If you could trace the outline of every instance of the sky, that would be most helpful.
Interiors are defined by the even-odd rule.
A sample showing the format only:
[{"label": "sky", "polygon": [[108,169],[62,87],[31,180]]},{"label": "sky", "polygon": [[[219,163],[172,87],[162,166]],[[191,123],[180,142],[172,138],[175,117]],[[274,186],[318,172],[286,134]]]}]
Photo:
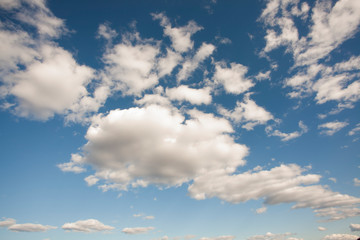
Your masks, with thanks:
[{"label": "sky", "polygon": [[81,1],[59,0],[0,0],[0,238],[6,240],[145,240],[356,240],[360,234],[360,2],[356,0],[189,0],[179,1],[163,0]]}]

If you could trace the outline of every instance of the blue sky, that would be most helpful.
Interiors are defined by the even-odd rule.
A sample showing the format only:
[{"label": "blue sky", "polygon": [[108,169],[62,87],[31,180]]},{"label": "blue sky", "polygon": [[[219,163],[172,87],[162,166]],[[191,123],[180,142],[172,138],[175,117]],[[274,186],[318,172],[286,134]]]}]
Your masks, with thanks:
[{"label": "blue sky", "polygon": [[110,239],[193,240],[356,240],[360,233],[360,147],[360,49],[359,45],[360,2],[355,0],[322,0],[310,1],[292,0],[236,1],[214,0],[184,1],[136,1],[0,0],[0,101],[1,106],[0,157],[0,238],[10,240]]}]

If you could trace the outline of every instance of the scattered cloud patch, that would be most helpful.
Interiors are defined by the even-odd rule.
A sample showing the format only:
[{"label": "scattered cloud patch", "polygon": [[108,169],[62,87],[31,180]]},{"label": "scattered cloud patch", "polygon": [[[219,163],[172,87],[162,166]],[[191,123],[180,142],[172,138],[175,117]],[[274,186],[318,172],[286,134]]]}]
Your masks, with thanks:
[{"label": "scattered cloud patch", "polygon": [[[321,176],[313,174],[302,174],[307,170],[293,164],[291,165],[282,165],[269,170],[265,170],[253,173],[248,172],[230,175],[223,170],[216,170],[195,178],[193,183],[188,188],[190,196],[198,200],[216,197],[232,203],[238,203],[253,200],[264,199],[265,205],[273,205],[283,203],[294,203],[292,209],[303,208],[309,208],[313,209],[317,216],[326,217],[330,220],[336,220],[352,216],[356,216],[360,211],[356,206],[360,203],[360,199],[355,197],[334,192],[320,185],[313,185],[319,182]],[[238,192],[236,189],[242,189]]]},{"label": "scattered cloud patch", "polygon": [[318,126],[318,129],[324,129],[319,133],[326,135],[331,136],[342,129],[348,125],[348,123],[346,122],[332,121],[334,122],[329,122],[322,124]]},{"label": "scattered cloud patch", "polygon": [[250,99],[250,93],[246,93],[244,97],[243,102],[237,102],[236,106],[233,110],[229,111],[222,107],[218,108],[219,113],[237,123],[242,123],[242,128],[249,130],[253,130],[254,126],[266,124],[268,121],[274,119],[273,115],[262,107],[257,105],[254,100]]},{"label": "scattered cloud patch", "polygon": [[166,94],[169,98],[171,100],[176,100],[181,102],[183,101],[187,101],[191,103],[192,104],[198,105],[205,104],[210,104],[212,100],[212,98],[210,94],[211,90],[209,87],[203,88],[204,89],[199,89],[189,88],[189,87],[185,85],[181,85],[181,86],[174,88],[170,88],[166,89]]},{"label": "scattered cloud patch", "polygon": [[24,224],[14,224],[8,227],[9,230],[16,232],[45,232],[48,230],[52,229],[56,229],[57,227],[46,225],[36,224],[30,223],[26,223]]},{"label": "scattered cloud patch", "polygon": [[292,237],[296,235],[297,234],[289,233],[280,234],[276,234],[269,232],[264,235],[257,235],[247,238],[247,240],[303,240],[302,238],[298,238]]},{"label": "scattered cloud patch", "polygon": [[268,136],[276,136],[281,138],[281,141],[285,141],[285,142],[299,137],[308,132],[308,127],[301,121],[299,121],[298,125],[300,129],[300,131],[297,131],[289,133],[284,133],[276,129],[275,131],[273,128],[273,126],[267,126],[266,129],[265,129]]},{"label": "scattered cloud patch", "polygon": [[245,77],[246,73],[248,72],[248,68],[241,64],[235,63],[231,63],[229,68],[225,63],[221,62],[217,62],[215,65],[215,72],[213,78],[214,83],[223,86],[227,93],[236,94],[240,94],[247,91],[255,85],[252,80]]},{"label": "scattered cloud patch", "polygon": [[360,123],[358,123],[355,128],[354,128],[347,133],[349,134],[347,135],[352,136],[360,132]]},{"label": "scattered cloud patch", "polygon": [[319,226],[318,229],[320,231],[325,231],[328,230],[324,227]]},{"label": "scattered cloud patch", "polygon": [[203,237],[198,240],[231,240],[235,239],[235,236],[227,235],[223,236],[213,237],[208,238],[210,237]]},{"label": "scattered cloud patch", "polygon": [[360,179],[356,178],[353,179],[354,185],[355,186],[360,186]]},{"label": "scattered cloud patch", "polygon": [[115,229],[114,227],[105,225],[99,221],[95,219],[88,219],[86,220],[81,220],[71,223],[65,223],[62,227],[62,229],[66,231],[83,232],[90,232],[109,231]]},{"label": "scattered cloud patch", "polygon": [[122,231],[123,233],[132,235],[137,234],[144,234],[150,231],[156,229],[153,227],[137,227],[133,228],[124,228]]},{"label": "scattered cloud patch", "polygon": [[351,240],[358,239],[358,236],[353,235],[349,234],[330,234],[332,235],[327,235],[323,238],[321,239],[324,240]]},{"label": "scattered cloud patch", "polygon": [[350,224],[350,226],[349,226],[352,232],[353,231],[360,231],[360,224]]},{"label": "scattered cloud patch", "polygon": [[1,220],[0,223],[0,227],[9,227],[16,224],[16,220],[11,218],[3,218],[2,222]]}]

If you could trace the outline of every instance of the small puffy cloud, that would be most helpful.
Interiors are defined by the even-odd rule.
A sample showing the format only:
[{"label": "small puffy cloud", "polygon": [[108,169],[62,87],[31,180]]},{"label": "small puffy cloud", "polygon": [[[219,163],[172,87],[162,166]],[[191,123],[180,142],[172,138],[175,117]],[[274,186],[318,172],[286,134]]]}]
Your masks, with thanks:
[{"label": "small puffy cloud", "polygon": [[349,226],[352,232],[353,231],[360,231],[360,224],[350,224],[350,226]]},{"label": "small puffy cloud", "polygon": [[270,71],[262,72],[258,73],[254,78],[259,81],[268,80],[270,79],[270,75],[271,71],[269,70]]},{"label": "small puffy cloud", "polygon": [[156,218],[153,216],[145,216],[142,214],[134,214],[133,217],[137,218],[141,218],[140,217],[144,219],[145,220],[152,220]]},{"label": "small puffy cloud", "polygon": [[[84,162],[83,158],[81,155],[77,154],[73,154],[72,153],[70,162],[59,164],[56,166],[62,170],[60,171],[67,172],[80,173],[86,171],[86,169],[82,167],[82,165]],[[94,179],[88,179],[88,180],[86,180],[88,183],[94,181]]]},{"label": "small puffy cloud", "polygon": [[211,89],[207,87],[208,88],[199,89],[189,88],[189,87],[185,85],[181,85],[181,86],[174,88],[170,88],[166,89],[166,95],[172,100],[183,101],[187,101],[193,104],[199,105],[202,104],[210,104],[212,99],[210,92],[211,92]]},{"label": "small puffy cloud", "polygon": [[353,235],[349,234],[330,234],[332,235],[327,235],[323,238],[321,239],[324,240],[354,240],[358,239],[358,236]]},{"label": "small puffy cloud", "polygon": [[252,87],[254,86],[254,83],[249,79],[245,77],[246,73],[247,73],[248,69],[247,67],[242,65],[243,64],[232,63],[230,64],[230,68],[226,67],[223,63],[216,63],[215,66],[215,72],[213,77],[213,81],[217,84],[218,84],[222,85],[227,93],[238,94],[240,94],[247,91]]},{"label": "small puffy cloud", "polygon": [[322,124],[318,126],[318,129],[324,129],[319,133],[324,134],[330,136],[331,136],[342,129],[348,125],[348,123],[346,122],[332,121],[334,122],[329,122]]},{"label": "small puffy cloud", "polygon": [[57,227],[46,225],[36,224],[30,223],[27,223],[23,224],[15,224],[8,227],[9,230],[16,232],[44,232],[51,229],[56,229]]},{"label": "small puffy cloud", "polygon": [[231,240],[235,239],[235,236],[229,235],[223,235],[225,236],[211,237],[203,237],[198,240]]},{"label": "small puffy cloud", "polygon": [[267,211],[267,207],[262,207],[257,209],[256,208],[256,213],[259,214],[265,213]]},{"label": "small puffy cloud", "polygon": [[273,127],[274,126],[267,126],[266,129],[265,129],[268,136],[276,136],[281,138],[281,141],[288,141],[299,137],[308,132],[308,127],[301,121],[299,121],[298,126],[299,124],[300,131],[296,131],[289,133],[284,133],[278,130],[274,130]]},{"label": "small puffy cloud", "polygon": [[355,186],[360,186],[360,179],[356,178],[353,179],[354,185]]},{"label": "small puffy cloud", "polygon": [[328,230],[324,227],[319,226],[318,229],[320,231],[325,231]]},{"label": "small puffy cloud", "polygon": [[105,225],[99,221],[95,219],[88,219],[86,220],[80,220],[76,222],[70,223],[66,223],[61,227],[66,231],[85,232],[90,232],[109,231],[115,229],[114,227]]},{"label": "small puffy cloud", "polygon": [[231,112],[221,107],[218,109],[219,113],[232,120],[236,123],[242,123],[242,127],[248,130],[252,130],[256,125],[265,124],[270,120],[273,119],[273,115],[262,107],[257,105],[250,97],[249,93],[245,95],[243,102],[238,102],[235,108]]},{"label": "small puffy cloud", "polygon": [[88,186],[92,186],[96,184],[99,180],[99,178],[95,177],[97,176],[91,175],[89,176],[84,179],[86,182]]},{"label": "small puffy cloud", "polygon": [[360,123],[358,123],[355,128],[354,128],[348,132],[348,135],[351,136],[356,134],[360,132]]},{"label": "small puffy cloud", "polygon": [[335,183],[337,182],[337,179],[335,178],[329,178],[329,180]]},{"label": "small puffy cloud", "polygon": [[143,234],[155,229],[154,227],[136,227],[134,228],[126,228],[122,229],[122,232],[126,234],[132,234],[130,235],[139,234]]},{"label": "small puffy cloud", "polygon": [[50,118],[55,114],[67,114],[72,111],[73,106],[79,102],[84,97],[88,95],[86,87],[94,76],[94,70],[84,65],[78,65],[69,52],[61,48],[50,45],[45,45],[40,48],[37,54],[40,54],[41,60],[34,60],[26,65],[26,69],[16,71],[4,77],[6,84],[8,95],[16,97],[17,103],[15,109],[16,114],[23,117],[28,117],[41,120],[46,120]]},{"label": "small puffy cloud", "polygon": [[217,169],[223,169],[229,173],[245,163],[244,158],[248,152],[248,148],[235,142],[229,134],[233,132],[231,124],[225,119],[216,117],[212,114],[204,113],[194,109],[187,112],[189,116],[186,120],[179,110],[156,105],[151,105],[141,108],[131,108],[123,110],[118,109],[110,111],[107,115],[100,115],[93,119],[93,123],[89,128],[86,135],[87,143],[83,148],[82,156],[85,164],[89,164],[96,170],[95,177],[107,183],[101,187],[105,189],[125,189],[129,186],[136,187],[150,184],[172,186],[180,185],[191,180],[195,177]]},{"label": "small puffy cloud", "polygon": [[191,49],[192,49],[194,44],[192,40],[191,41],[191,36],[197,32],[203,29],[203,28],[197,25],[194,21],[190,21],[186,26],[180,27],[172,27],[170,21],[163,13],[158,13],[160,14],[152,14],[154,20],[158,20],[160,21],[160,25],[164,28],[164,35],[170,37],[174,50],[180,53],[186,52]]},{"label": "small puffy cloud", "polygon": [[107,82],[112,87],[113,91],[121,91],[127,95],[140,95],[145,90],[155,86],[158,82],[158,76],[155,71],[156,70],[157,58],[156,58],[160,51],[158,44],[155,42],[143,40],[136,34],[129,36],[123,36],[123,41],[115,46],[109,47],[103,57],[103,60],[106,65],[103,74],[103,81]]},{"label": "small puffy cloud", "polygon": [[98,37],[102,37],[107,40],[110,41],[118,35],[116,31],[112,29],[108,23],[103,23],[105,24],[100,24],[98,28]]},{"label": "small puffy cloud", "polygon": [[196,53],[193,57],[188,59],[183,63],[181,64],[182,66],[177,75],[177,81],[181,82],[179,81],[187,80],[191,75],[198,67],[200,63],[201,63],[211,55],[215,49],[215,46],[211,44],[203,43],[199,48]]},{"label": "small puffy cloud", "polygon": [[303,240],[302,238],[298,238],[292,237],[296,234],[288,233],[280,234],[276,234],[269,232],[264,235],[256,235],[249,238],[246,240]]},{"label": "small puffy cloud", "polygon": [[16,224],[16,220],[11,218],[3,218],[2,222],[1,220],[0,223],[0,227],[8,227],[13,225]]}]

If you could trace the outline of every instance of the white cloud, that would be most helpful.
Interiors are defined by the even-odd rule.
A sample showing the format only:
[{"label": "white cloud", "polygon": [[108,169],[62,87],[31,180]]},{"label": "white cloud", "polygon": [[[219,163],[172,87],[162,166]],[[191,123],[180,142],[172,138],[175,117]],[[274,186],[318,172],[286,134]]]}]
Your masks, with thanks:
[{"label": "white cloud", "polygon": [[188,188],[190,196],[198,200],[216,197],[229,202],[234,203],[245,202],[251,200],[264,199],[264,204],[271,205],[285,203],[295,203],[292,208],[312,208],[319,215],[321,211],[326,208],[333,208],[334,212],[323,212],[323,217],[334,217],[334,221],[340,211],[345,218],[351,215],[344,214],[345,208],[357,209],[359,211],[355,206],[360,203],[360,199],[358,198],[334,192],[320,185],[312,185],[319,182],[321,176],[313,174],[302,174],[305,170],[296,165],[282,165],[269,170],[265,170],[257,172],[248,172],[230,175],[222,170],[216,170],[195,178],[193,183]]},{"label": "white cloud", "polygon": [[105,24],[100,24],[98,28],[98,37],[102,37],[108,41],[112,41],[112,39],[116,37],[118,35],[116,31],[112,29],[108,23],[103,23]]},{"label": "white cloud", "polygon": [[323,217],[328,217],[327,221],[335,221],[347,218],[353,217],[360,216],[360,209],[355,207],[356,206],[344,206],[336,208],[334,207],[328,207],[321,209],[317,209],[313,211],[316,213],[316,216]]},{"label": "white cloud", "polygon": [[225,236],[211,237],[203,237],[198,240],[231,240],[235,239],[235,236],[227,235],[223,235]]},{"label": "white cloud", "polygon": [[329,180],[335,183],[337,182],[337,179],[335,178],[329,178]]},{"label": "white cloud", "polygon": [[145,90],[155,86],[158,82],[158,77],[155,71],[157,62],[156,58],[160,51],[158,43],[148,40],[142,40],[137,33],[128,36],[124,35],[122,43],[117,44],[113,47],[109,47],[103,58],[106,65],[102,80],[106,82],[116,91],[120,91],[127,95],[140,95]]},{"label": "white cloud", "polygon": [[259,214],[265,213],[267,211],[267,207],[262,207],[257,209],[256,208],[256,213]]},{"label": "white cloud", "polygon": [[267,53],[282,46],[286,47],[287,51],[292,53],[296,66],[305,65],[310,65],[325,57],[345,41],[353,36],[358,31],[358,27],[360,23],[360,5],[357,1],[347,0],[343,0],[337,1],[332,7],[332,2],[327,0],[321,1],[317,1],[312,11],[311,20],[311,24],[309,27],[309,32],[307,36],[300,36],[294,20],[300,17],[301,20],[306,20],[309,11],[309,7],[306,3],[302,3],[301,8],[299,8],[299,1],[269,0],[260,18],[265,23],[268,28],[267,33],[265,37],[266,43],[263,53]]},{"label": "white cloud", "polygon": [[152,14],[154,20],[160,20],[160,24],[164,29],[164,35],[170,37],[174,50],[180,53],[186,52],[191,49],[192,49],[194,44],[192,40],[191,41],[191,36],[195,33],[203,29],[202,27],[198,26],[195,22],[191,21],[185,26],[181,27],[172,27],[170,22],[168,18],[162,13],[158,13],[160,14]]},{"label": "white cloud", "polygon": [[28,65],[26,70],[18,72],[9,76],[14,84],[9,93],[18,98],[18,105],[15,109],[18,115],[25,117],[32,117],[37,119],[46,120],[54,115],[54,113],[63,114],[75,103],[87,94],[86,86],[94,76],[91,68],[84,66],[79,66],[68,52],[60,48],[51,46],[43,46],[40,51],[43,58],[41,61],[36,61]]},{"label": "white cloud", "polygon": [[[58,164],[57,166],[64,172],[70,172],[79,173],[84,172],[87,170],[84,168],[80,166],[84,163],[83,157],[81,155],[77,154],[72,154],[71,157],[71,161],[66,163]],[[92,182],[94,180],[89,178],[89,181]],[[88,182],[87,180],[88,184],[91,184]]]},{"label": "white cloud", "polygon": [[42,0],[34,0],[30,1],[22,1],[25,3],[21,9],[21,11],[17,12],[16,17],[18,19],[24,23],[32,26],[36,28],[39,34],[44,36],[53,38],[54,37],[59,37],[62,33],[67,31],[64,25],[64,20],[58,18],[54,16],[52,12],[46,7],[46,1]]},{"label": "white cloud", "polygon": [[325,231],[328,230],[324,227],[319,226],[318,229],[320,231]]},{"label": "white cloud", "polygon": [[259,81],[268,80],[270,80],[270,77],[271,71],[269,70],[265,72],[261,72],[257,74],[254,78]]},{"label": "white cloud", "polygon": [[47,225],[35,224],[30,223],[27,223],[23,224],[15,224],[8,227],[9,230],[16,232],[44,232],[51,229],[56,229],[57,227]]},{"label": "white cloud", "polygon": [[94,176],[95,175],[91,175],[89,176],[84,179],[86,182],[88,186],[92,186],[96,184],[99,180],[100,179]]},{"label": "white cloud", "polygon": [[244,96],[243,102],[237,102],[236,106],[231,112],[221,107],[218,108],[219,113],[232,120],[236,123],[242,123],[242,127],[248,130],[252,130],[256,125],[266,124],[268,121],[274,119],[271,113],[267,111],[262,107],[258,106],[254,101],[250,99],[250,92]]},{"label": "white cloud", "polygon": [[[233,138],[227,134],[234,132],[228,120],[218,118],[211,114],[206,114],[196,110],[188,111],[189,116],[188,120],[176,109],[170,109],[160,106],[150,105],[143,108],[132,108],[124,110],[114,110],[105,116],[101,115],[95,118],[86,135],[87,143],[83,148],[84,160],[86,164],[91,164],[96,171],[95,177],[106,181],[105,187],[124,189],[130,185],[134,187],[150,184],[157,184],[171,186],[176,186],[189,181],[195,177],[216,169],[223,169],[227,171],[233,171],[246,162],[242,159],[247,155],[248,151],[246,146],[235,143]],[[116,185],[107,185],[112,182]]]},{"label": "white cloud", "polygon": [[316,93],[315,99],[319,105],[329,101],[335,101],[339,102],[338,109],[333,110],[331,114],[336,114],[345,108],[353,108],[353,102],[359,101],[360,91],[360,83],[358,79],[358,75],[352,71],[359,71],[359,56],[353,56],[347,61],[334,64],[333,67],[328,67],[318,64],[319,60],[324,59],[335,49],[348,39],[354,36],[357,31],[360,24],[360,5],[358,1],[344,0],[340,0],[333,4],[332,1],[326,0],[317,1],[311,12],[311,24],[309,27],[309,32],[307,36],[299,36],[298,30],[295,23],[301,11],[305,14],[301,19],[305,20],[308,14],[309,8],[306,3],[302,3],[301,10],[299,7],[299,1],[273,0],[269,1],[260,18],[267,25],[266,45],[262,53],[264,55],[273,50],[281,46],[286,46],[286,52],[292,54],[295,63],[294,68],[304,66],[295,75],[285,81],[285,86],[289,86],[294,90],[288,94],[290,97],[295,98],[307,96],[314,92]]},{"label": "white cloud", "polygon": [[8,227],[13,225],[16,224],[16,220],[11,218],[2,218],[5,220],[0,221],[0,227]]},{"label": "white cloud", "polygon": [[324,134],[330,136],[331,136],[342,129],[348,125],[348,123],[346,122],[332,121],[334,122],[329,122],[322,124],[318,126],[318,129],[324,129],[319,133]]},{"label": "white cloud", "polygon": [[350,224],[350,226],[349,226],[352,232],[353,231],[360,231],[360,224]]},{"label": "white cloud", "polygon": [[273,130],[273,126],[267,126],[266,129],[265,129],[268,136],[276,136],[281,138],[281,141],[288,141],[299,137],[308,132],[308,127],[301,121],[299,121],[298,126],[299,124],[300,131],[296,131],[289,133],[284,133],[278,130]]},{"label": "white cloud", "polygon": [[130,235],[137,234],[143,234],[155,229],[154,227],[137,227],[133,228],[125,228],[121,231],[126,234],[132,234]]},{"label": "white cloud", "polygon": [[85,232],[90,232],[109,231],[115,229],[114,227],[105,225],[99,221],[95,219],[89,219],[85,220],[81,220],[71,223],[66,223],[61,227],[66,231]]},{"label": "white cloud", "polygon": [[167,54],[165,57],[159,58],[158,63],[158,67],[159,77],[162,77],[171,74],[173,70],[181,61],[183,59],[181,55],[175,52],[174,52],[168,48],[167,49]]},{"label": "white cloud", "polygon": [[141,218],[140,217],[144,219],[145,220],[152,220],[156,218],[153,216],[145,216],[142,214],[134,214],[133,216],[137,218]]},{"label": "white cloud", "polygon": [[269,232],[264,235],[256,235],[249,238],[246,240],[303,240],[302,238],[298,238],[292,237],[296,234],[288,233],[280,234],[276,234]]},{"label": "white cloud", "polygon": [[347,234],[330,234],[332,235],[327,235],[323,238],[321,239],[324,240],[354,240],[358,239],[358,236]]},{"label": "white cloud", "polygon": [[201,63],[212,54],[215,49],[215,46],[211,44],[203,43],[199,48],[193,58],[188,59],[183,63],[181,64],[182,66],[177,75],[177,81],[181,82],[179,81],[187,80],[191,75],[198,67],[200,63]]},{"label": "white cloud", "polygon": [[245,77],[246,74],[248,70],[249,69],[241,64],[233,63],[230,64],[230,68],[223,66],[225,64],[220,63],[216,63],[215,66],[215,72],[213,78],[213,79],[216,84],[220,84],[224,86],[225,91],[228,93],[236,94],[240,94],[247,91],[252,87],[254,86],[254,83],[249,79]]},{"label": "white cloud", "polygon": [[170,88],[166,89],[166,95],[172,100],[183,101],[187,101],[193,104],[197,105],[206,104],[210,104],[212,99],[210,92],[212,90],[208,87],[200,89],[189,88],[189,87],[185,85],[181,85],[181,86],[174,88]]},{"label": "white cloud", "polygon": [[358,31],[358,27],[360,23],[360,4],[358,1],[346,0],[341,0],[336,2],[333,8],[331,1],[317,1],[315,6],[313,9],[312,19],[313,23],[308,36],[310,39],[307,43],[306,48],[301,51],[296,58],[297,64],[310,64],[324,57],[346,40],[352,37]]},{"label": "white cloud", "polygon": [[360,179],[356,178],[353,179],[354,185],[355,186],[360,186]]},{"label": "white cloud", "polygon": [[354,128],[348,132],[348,135],[351,136],[357,134],[359,131],[360,133],[360,123],[358,123],[355,128]]}]

